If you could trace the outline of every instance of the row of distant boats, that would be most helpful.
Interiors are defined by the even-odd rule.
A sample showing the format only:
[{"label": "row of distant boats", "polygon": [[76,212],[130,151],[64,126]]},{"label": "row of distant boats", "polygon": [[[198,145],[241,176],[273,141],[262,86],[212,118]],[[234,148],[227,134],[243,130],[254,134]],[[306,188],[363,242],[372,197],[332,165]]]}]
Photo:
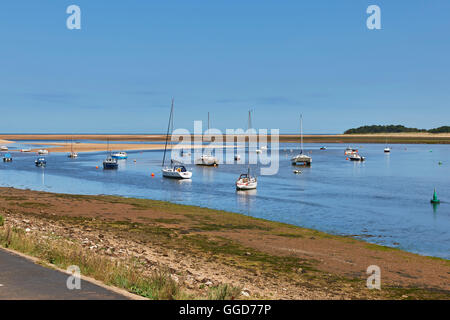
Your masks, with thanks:
[{"label": "row of distant boats", "polygon": [[[173,131],[174,103],[173,98],[170,112],[168,128],[166,136],[164,152],[162,164],[162,174],[164,178],[179,179],[192,179],[192,171],[188,170],[182,163],[178,163],[171,158],[169,167],[165,165],[167,151],[169,143],[169,134]],[[235,184],[237,190],[252,190],[256,189],[258,184],[257,177],[251,174],[250,163],[246,172],[240,174]],[[311,166],[312,162],[312,158],[303,152],[303,129],[302,116],[300,116],[300,142],[301,146],[299,154],[291,158],[292,165]],[[124,160],[128,158],[127,153],[122,151],[114,153],[109,153],[109,140],[107,150],[109,154],[103,162],[103,170],[118,169],[119,164],[118,160]],[[217,166],[220,161],[210,153],[204,153],[196,162],[197,165],[212,166]],[[348,147],[345,151],[345,155],[349,156],[348,159],[352,161],[365,161],[365,157],[359,154],[358,149]],[[46,167],[46,160],[43,156],[35,160],[35,165],[39,167]],[[73,149],[73,140],[71,146],[71,151],[68,156],[70,158],[77,158],[78,154]],[[13,160],[9,153],[4,155],[3,162],[9,162]],[[252,129],[251,122],[251,111],[249,111],[248,124],[248,129]],[[40,156],[48,154],[48,150],[37,150]],[[1,146],[0,151],[6,151],[9,149],[5,146]],[[390,153],[391,149],[387,146],[384,150],[385,153]],[[260,153],[268,147],[263,147],[255,152]],[[21,152],[31,152],[31,149],[22,149]],[[234,160],[239,161],[240,156],[236,155]],[[295,175],[302,172],[299,170],[294,170]],[[326,150],[326,146],[322,146],[320,150]],[[208,130],[209,128],[209,112],[208,114]]]}]

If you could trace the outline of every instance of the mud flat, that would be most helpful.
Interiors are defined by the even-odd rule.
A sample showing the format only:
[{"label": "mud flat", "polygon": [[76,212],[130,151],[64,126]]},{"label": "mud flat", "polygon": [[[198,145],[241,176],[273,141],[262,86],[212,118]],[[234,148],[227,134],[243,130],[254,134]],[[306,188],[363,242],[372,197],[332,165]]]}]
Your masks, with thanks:
[{"label": "mud flat", "polygon": [[[234,213],[159,201],[108,196],[91,196],[58,194],[8,188],[0,188],[0,214],[4,219],[4,225],[0,227],[0,243],[4,246],[6,229],[13,230],[24,239],[38,239],[31,247],[16,244],[17,250],[24,250],[31,254],[41,252],[38,247],[48,248],[60,246],[66,248],[57,255],[47,249],[39,257],[60,261],[63,253],[68,263],[75,263],[74,259],[84,250],[89,256],[118,261],[134,259],[140,274],[152,273],[157,269],[165,269],[184,294],[175,296],[182,299],[188,297],[204,298],[273,299],[450,299],[450,260],[422,256],[387,247],[375,245],[349,237],[336,236],[313,230],[254,218]],[[367,269],[371,264],[381,267],[381,290],[366,289]],[[221,288],[228,288],[229,294],[215,295],[210,292],[223,292]],[[87,269],[92,277],[96,276],[95,268]],[[76,249],[77,254],[71,254],[72,246]],[[99,277],[104,277],[105,272],[98,272]]]}]

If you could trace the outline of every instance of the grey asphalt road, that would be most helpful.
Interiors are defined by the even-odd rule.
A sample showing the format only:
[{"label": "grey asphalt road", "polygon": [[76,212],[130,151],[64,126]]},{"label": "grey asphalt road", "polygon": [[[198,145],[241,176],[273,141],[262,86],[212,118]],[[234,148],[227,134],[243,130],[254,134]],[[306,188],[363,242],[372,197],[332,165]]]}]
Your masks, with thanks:
[{"label": "grey asphalt road", "polygon": [[48,299],[49,300],[105,300],[118,299],[123,300],[128,298],[119,294],[106,289],[86,281],[81,280],[81,290],[69,290],[66,285],[68,275],[59,271],[50,269],[39,265],[27,259],[4,250],[0,248],[0,300],[15,300],[19,299],[32,300]]}]

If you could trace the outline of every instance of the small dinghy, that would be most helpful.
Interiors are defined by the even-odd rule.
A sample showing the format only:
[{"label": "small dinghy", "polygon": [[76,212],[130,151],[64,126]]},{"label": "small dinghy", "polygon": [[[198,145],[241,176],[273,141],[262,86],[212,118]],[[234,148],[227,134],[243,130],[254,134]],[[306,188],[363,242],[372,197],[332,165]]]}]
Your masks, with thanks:
[{"label": "small dinghy", "polygon": [[45,167],[46,165],[46,159],[42,157],[35,160],[35,166],[38,167]]},{"label": "small dinghy", "polygon": [[118,167],[117,159],[115,159],[111,157],[107,157],[103,162],[103,169],[107,170],[110,169],[117,169]]},{"label": "small dinghy", "polygon": [[300,174],[303,172],[300,170],[293,170],[293,173],[296,174]]},{"label": "small dinghy", "polygon": [[38,154],[41,155],[48,155],[49,153],[49,151],[45,149],[40,149],[42,150],[38,150]]},{"label": "small dinghy", "polygon": [[113,159],[124,160],[122,159],[127,159],[128,157],[127,153],[125,152],[116,152],[111,155]]},{"label": "small dinghy", "polygon": [[0,151],[8,151],[8,147],[6,146],[1,146],[0,149]]},{"label": "small dinghy", "polygon": [[12,157],[10,153],[6,153],[3,158],[3,162],[12,162]]},{"label": "small dinghy", "polygon": [[358,153],[358,149],[353,148],[349,147],[347,147],[344,153],[346,155],[351,155],[356,154]]},{"label": "small dinghy", "polygon": [[364,157],[359,154],[354,154],[352,155],[348,158],[352,161],[365,161],[365,157]]}]

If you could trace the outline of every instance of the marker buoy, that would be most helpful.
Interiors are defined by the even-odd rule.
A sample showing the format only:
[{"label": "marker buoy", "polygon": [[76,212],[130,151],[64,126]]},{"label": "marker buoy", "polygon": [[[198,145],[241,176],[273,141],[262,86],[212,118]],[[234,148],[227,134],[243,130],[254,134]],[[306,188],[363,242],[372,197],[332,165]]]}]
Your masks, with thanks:
[{"label": "marker buoy", "polygon": [[434,189],[433,199],[432,197],[431,202],[431,203],[435,204],[439,204],[440,202],[440,201],[437,196],[436,189]]},{"label": "marker buoy", "polygon": [[100,167],[96,166],[96,170],[97,169]]},{"label": "marker buoy", "polygon": [[153,173],[150,175],[153,177],[156,175]]},{"label": "marker buoy", "polygon": [[349,160],[348,156],[346,159],[347,160]]}]

